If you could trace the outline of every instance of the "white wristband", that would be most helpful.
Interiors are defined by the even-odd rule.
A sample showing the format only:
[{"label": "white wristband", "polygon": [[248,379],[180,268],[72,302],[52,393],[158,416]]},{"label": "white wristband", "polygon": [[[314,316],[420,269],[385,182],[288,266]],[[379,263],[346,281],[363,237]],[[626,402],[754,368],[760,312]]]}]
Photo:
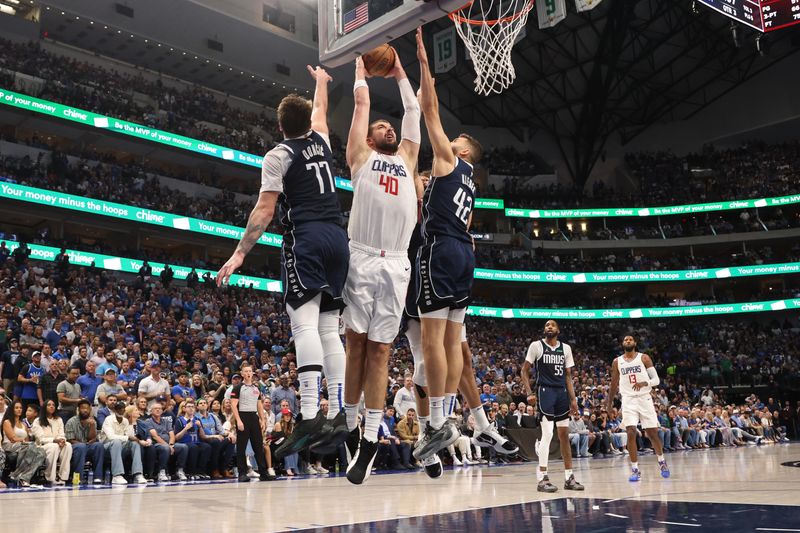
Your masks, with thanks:
[{"label": "white wristband", "polygon": [[362,79],[355,81],[353,88],[354,93],[358,88],[363,87],[368,88],[368,84],[367,84],[366,80]]}]

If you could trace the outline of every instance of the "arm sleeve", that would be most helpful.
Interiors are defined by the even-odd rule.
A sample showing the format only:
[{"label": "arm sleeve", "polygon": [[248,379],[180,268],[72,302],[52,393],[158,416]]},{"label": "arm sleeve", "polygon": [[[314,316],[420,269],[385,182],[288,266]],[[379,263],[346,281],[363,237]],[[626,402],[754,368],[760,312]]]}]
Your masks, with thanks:
[{"label": "arm sleeve", "polygon": [[421,130],[420,126],[421,112],[419,103],[408,79],[406,78],[398,82],[404,109],[404,114],[402,124],[402,138],[410,141],[416,144],[421,144]]},{"label": "arm sleeve", "polygon": [[278,145],[267,153],[263,160],[261,186],[259,193],[266,192],[283,192],[283,179],[291,163],[291,149],[284,145]]},{"label": "arm sleeve", "polygon": [[564,344],[565,360],[565,368],[571,368],[575,366],[572,350],[570,345]]},{"label": "arm sleeve", "polygon": [[647,371],[649,378],[648,382],[651,387],[655,387],[655,386],[659,385],[660,381],[657,371],[654,367],[647,367]]},{"label": "arm sleeve", "polygon": [[241,385],[236,385],[231,391],[230,398],[233,399],[239,399],[240,395]]},{"label": "arm sleeve", "polygon": [[541,342],[535,340],[529,347],[526,357],[526,361],[532,365],[542,356],[542,349]]}]

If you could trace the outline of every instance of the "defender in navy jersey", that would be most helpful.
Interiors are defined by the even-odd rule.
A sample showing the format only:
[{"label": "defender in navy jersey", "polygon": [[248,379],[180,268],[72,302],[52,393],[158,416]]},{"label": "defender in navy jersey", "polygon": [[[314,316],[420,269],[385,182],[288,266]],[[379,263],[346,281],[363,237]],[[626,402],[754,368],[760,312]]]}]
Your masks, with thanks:
[{"label": "defender in navy jersey", "polygon": [[[225,284],[266,229],[278,204],[283,229],[282,276],[285,302],[297,351],[297,370],[300,382],[302,420],[297,424],[293,433],[276,451],[277,458],[311,447],[334,448],[348,437],[346,421],[342,411],[345,355],[339,334],[339,314],[343,307],[342,292],[347,277],[349,254],[347,234],[341,226],[341,212],[334,185],[333,164],[326,116],[328,104],[327,84],[332,80],[322,68],[309,68],[309,73],[317,81],[313,103],[296,95],[284,97],[278,109],[278,122],[285,139],[265,155],[262,170],[262,184],[258,201],[250,216],[245,233],[233,255],[217,274],[217,285]],[[323,368],[326,376],[330,405],[327,419],[318,409],[319,389]]]},{"label": "defender in navy jersey", "polygon": [[560,333],[558,323],[554,320],[548,320],[544,328],[544,338],[531,343],[521,372],[523,385],[526,395],[532,394],[529,375],[532,367],[536,369],[537,398],[541,421],[542,436],[537,445],[536,452],[539,458],[539,468],[537,472],[538,485],[537,490],[541,492],[557,492],[557,487],[550,482],[547,472],[550,445],[553,435],[553,424],[557,427],[560,449],[565,467],[565,490],[584,490],[583,486],[575,480],[572,470],[571,446],[569,439],[569,414],[578,415],[578,409],[571,376],[571,368],[575,366],[572,350],[570,346],[557,340]]},{"label": "defender in navy jersey", "polygon": [[439,105],[420,28],[417,32],[417,53],[420,64],[420,91],[418,95],[434,155],[431,181],[425,192],[422,209],[422,229],[424,244],[417,254],[417,300],[422,326],[422,344],[425,349],[425,372],[428,389],[431,418],[414,452],[415,459],[424,460],[457,440],[459,431],[451,419],[455,405],[455,399],[464,367],[460,340],[473,280],[474,256],[472,240],[468,230],[474,203],[475,187],[472,177],[473,165],[480,160],[482,148],[478,140],[463,134],[451,141],[444,132],[439,113]]}]

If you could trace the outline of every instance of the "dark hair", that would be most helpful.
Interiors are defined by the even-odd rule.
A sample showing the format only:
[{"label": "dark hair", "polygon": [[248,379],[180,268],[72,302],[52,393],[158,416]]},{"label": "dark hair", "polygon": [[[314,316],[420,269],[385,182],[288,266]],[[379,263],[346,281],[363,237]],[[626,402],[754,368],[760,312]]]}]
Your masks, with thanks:
[{"label": "dark hair", "polygon": [[307,132],[311,127],[312,102],[311,101],[296,94],[290,94],[282,99],[278,107],[277,113],[279,126],[286,137],[297,137]]},{"label": "dark hair", "polygon": [[367,137],[368,136],[369,138],[372,134],[374,127],[381,123],[385,123],[390,125],[391,127],[391,123],[387,120],[383,119],[379,119],[369,124]]},{"label": "dark hair", "polygon": [[[39,421],[41,426],[45,427],[49,427],[50,425],[47,414],[47,408],[49,403],[55,404],[54,400],[49,399],[44,402],[44,405],[39,414]],[[54,413],[54,417],[57,417],[56,413]]]},{"label": "dark hair", "polygon": [[78,402],[77,407],[79,408],[83,405],[89,405],[91,408],[91,404],[87,399],[83,398]]},{"label": "dark hair", "polygon": [[20,419],[16,419],[16,417],[14,413],[14,409],[17,404],[24,407],[24,406],[20,400],[13,400],[10,405],[5,412],[1,422],[0,423],[0,427],[8,419],[11,423],[13,428],[20,420],[24,415],[24,409]]},{"label": "dark hair", "polygon": [[470,135],[465,133],[461,133],[458,137],[467,141],[470,151],[470,159],[472,164],[476,164],[481,160],[483,153],[483,148],[479,141]]}]

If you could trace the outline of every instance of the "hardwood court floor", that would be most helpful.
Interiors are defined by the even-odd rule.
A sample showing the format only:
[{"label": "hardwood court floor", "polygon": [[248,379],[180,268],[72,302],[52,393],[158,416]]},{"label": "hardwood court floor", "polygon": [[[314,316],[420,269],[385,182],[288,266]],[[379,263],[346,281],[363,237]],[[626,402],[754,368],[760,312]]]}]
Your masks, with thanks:
[{"label": "hardwood court floor", "polygon": [[[439,480],[430,480],[422,472],[374,475],[361,487],[352,486],[342,477],[317,477],[244,484],[229,482],[174,484],[141,487],[11,491],[0,492],[0,532],[7,533],[90,531],[94,532],[159,531],[170,533],[228,533],[274,531],[358,524],[354,527],[325,529],[331,531],[426,531],[595,531],[661,531],[703,527],[727,533],[738,531],[800,531],[800,468],[781,464],[800,461],[800,444],[672,453],[667,456],[673,477],[661,479],[653,454],[639,458],[644,477],[640,483],[627,482],[628,467],[627,458],[578,459],[573,466],[577,479],[587,487],[585,493],[563,492],[563,464],[552,465],[550,478],[561,489],[553,495],[535,491],[535,464],[448,469]],[[719,504],[735,504],[723,513]]]}]

